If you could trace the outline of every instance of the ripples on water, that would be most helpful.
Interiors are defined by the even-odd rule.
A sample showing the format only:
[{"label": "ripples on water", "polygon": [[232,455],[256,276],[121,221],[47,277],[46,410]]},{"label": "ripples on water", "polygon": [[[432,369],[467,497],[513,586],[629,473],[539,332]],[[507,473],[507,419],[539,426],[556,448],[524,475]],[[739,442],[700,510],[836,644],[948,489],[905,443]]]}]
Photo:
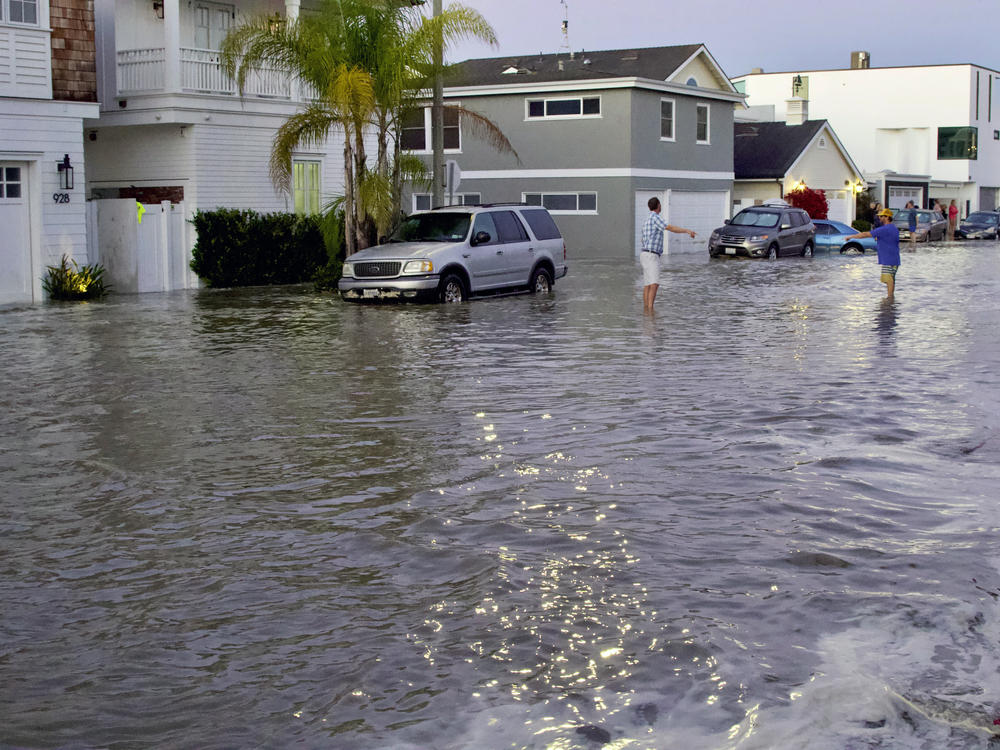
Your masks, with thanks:
[{"label": "ripples on water", "polygon": [[354,307],[297,288],[120,297],[104,303],[0,311],[4,379],[0,471],[5,500],[0,508],[0,746],[43,748],[596,748],[964,748],[989,747],[1000,705],[996,486],[998,478],[998,246],[971,243],[925,247],[903,259],[895,304],[884,303],[874,258],[829,256],[766,263],[669,258],[655,318],[642,316],[637,269],[629,263],[575,263],[552,297],[509,297],[450,307]]}]

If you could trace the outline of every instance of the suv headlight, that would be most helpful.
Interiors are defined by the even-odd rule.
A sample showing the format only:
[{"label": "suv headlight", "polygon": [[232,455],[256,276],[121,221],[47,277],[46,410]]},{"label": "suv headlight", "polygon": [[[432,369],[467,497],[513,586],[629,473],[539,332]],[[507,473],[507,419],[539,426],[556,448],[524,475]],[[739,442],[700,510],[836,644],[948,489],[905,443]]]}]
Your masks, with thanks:
[{"label": "suv headlight", "polygon": [[433,263],[429,260],[415,260],[413,261],[408,261],[404,266],[402,270],[402,274],[427,274],[433,272]]},{"label": "suv headlight", "polygon": [[770,238],[768,234],[761,235],[753,235],[748,238],[752,242],[758,242],[765,241]]},{"label": "suv headlight", "polygon": [[353,278],[354,276],[353,263],[344,263],[342,266],[342,277]]}]

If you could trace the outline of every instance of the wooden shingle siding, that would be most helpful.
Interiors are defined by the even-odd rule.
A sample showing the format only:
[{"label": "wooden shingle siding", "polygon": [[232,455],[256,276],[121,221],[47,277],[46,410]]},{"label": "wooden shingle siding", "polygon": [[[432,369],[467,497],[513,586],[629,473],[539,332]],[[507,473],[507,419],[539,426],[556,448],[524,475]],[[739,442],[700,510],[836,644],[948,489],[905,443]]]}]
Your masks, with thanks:
[{"label": "wooden shingle siding", "polygon": [[51,0],[50,11],[52,62],[52,86],[54,99],[76,101],[97,102],[96,48],[93,0]]}]

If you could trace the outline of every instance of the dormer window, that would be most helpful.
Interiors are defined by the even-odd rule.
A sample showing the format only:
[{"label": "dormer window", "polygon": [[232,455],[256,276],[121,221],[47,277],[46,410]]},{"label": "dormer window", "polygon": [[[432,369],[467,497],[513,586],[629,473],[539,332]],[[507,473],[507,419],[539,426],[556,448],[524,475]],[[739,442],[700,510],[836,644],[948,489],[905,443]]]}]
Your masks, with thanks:
[{"label": "dormer window", "polygon": [[686,82],[686,86],[697,87],[698,83],[695,77],[689,77]]}]

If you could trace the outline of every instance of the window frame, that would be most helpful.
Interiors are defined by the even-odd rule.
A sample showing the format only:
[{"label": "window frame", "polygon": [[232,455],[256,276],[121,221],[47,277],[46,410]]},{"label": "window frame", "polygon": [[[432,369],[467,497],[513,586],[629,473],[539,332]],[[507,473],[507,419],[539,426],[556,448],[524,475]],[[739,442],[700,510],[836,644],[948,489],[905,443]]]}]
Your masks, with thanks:
[{"label": "window frame", "polygon": [[[26,180],[24,168],[20,166],[4,165],[0,165],[0,204],[20,204],[24,202],[25,198],[25,192],[24,187]],[[16,184],[16,190],[17,194],[11,197],[9,187]],[[16,173],[10,176],[11,171]]]},{"label": "window frame", "polygon": [[[322,206],[323,162],[322,158],[315,156],[304,155],[292,157],[292,212],[297,215],[309,216],[319,214]],[[301,187],[298,184],[297,167],[302,165],[304,176],[315,172],[315,185],[305,185]],[[315,211],[310,210],[314,201]],[[300,210],[300,194],[302,206]]]},{"label": "window frame", "polygon": [[[432,135],[432,105],[425,105],[421,107],[424,118],[424,149],[409,149],[401,146],[401,150],[411,154],[426,155],[432,154],[433,150]],[[457,125],[445,125],[445,133],[450,129],[457,128],[458,138],[458,147],[444,147],[444,153],[457,154],[462,152],[462,131],[461,114],[456,111]],[[448,105],[462,106],[460,102],[446,102],[445,113],[449,112]],[[399,127],[402,131],[402,122]]]},{"label": "window frame", "polygon": [[[978,160],[978,126],[939,126],[937,129],[937,150],[936,152],[937,160],[946,161],[966,160],[973,161]],[[971,134],[971,138],[966,139],[966,154],[959,156],[942,155],[942,131],[955,131],[948,138],[949,141],[953,141],[960,131],[965,131],[969,134]]]},{"label": "window frame", "polygon": [[[599,215],[598,191],[594,190],[562,191],[548,190],[550,191],[523,191],[521,194],[521,202],[527,205],[543,207],[547,209],[551,215],[590,215],[594,216]],[[568,195],[572,195],[576,197],[577,209],[573,210],[567,209],[553,209],[545,205],[545,196],[555,196],[553,195],[563,196]],[[593,195],[594,199],[594,209],[579,209],[580,195]],[[539,203],[529,203],[528,196],[534,196],[539,195]]]},{"label": "window frame", "polygon": [[[660,140],[666,142],[676,142],[676,100],[672,98],[660,97]],[[663,113],[663,104],[668,102],[671,104],[671,115],[670,120],[671,128],[671,132],[669,136],[663,136],[663,124],[664,120]]]},{"label": "window frame", "polygon": [[[577,96],[541,97],[525,97],[524,122],[580,119],[599,119],[603,117],[603,103],[601,94],[589,95],[582,94]],[[551,115],[547,114],[548,104],[552,101],[580,101],[580,114],[559,114]],[[598,100],[598,113],[584,113],[584,100]],[[530,115],[530,104],[542,101],[544,111],[542,115],[534,116]]]},{"label": "window frame", "polygon": [[10,5],[10,0],[0,0],[0,24],[25,28],[39,28],[43,25],[42,20],[42,4],[40,0],[17,0],[23,5],[30,5],[34,7],[35,15],[35,21],[16,21],[11,18]]},{"label": "window frame", "polygon": [[[710,136],[710,131],[711,109],[709,104],[705,103],[696,103],[696,109],[695,132],[695,140],[697,144],[704,145],[710,145],[711,141]],[[705,111],[705,138],[701,140],[698,136],[698,130],[700,126],[699,115],[701,111]]]},{"label": "window frame", "polygon": [[[411,198],[412,212],[424,211],[431,210],[430,202],[433,197],[433,193],[412,193]],[[451,204],[444,204],[447,206],[458,206],[479,204],[482,203],[482,196],[481,192],[463,192],[454,194],[455,199],[461,199],[459,202]],[[428,208],[423,208],[418,207],[418,198],[428,198]],[[447,193],[444,199],[448,199]]]}]

